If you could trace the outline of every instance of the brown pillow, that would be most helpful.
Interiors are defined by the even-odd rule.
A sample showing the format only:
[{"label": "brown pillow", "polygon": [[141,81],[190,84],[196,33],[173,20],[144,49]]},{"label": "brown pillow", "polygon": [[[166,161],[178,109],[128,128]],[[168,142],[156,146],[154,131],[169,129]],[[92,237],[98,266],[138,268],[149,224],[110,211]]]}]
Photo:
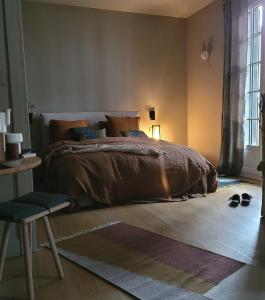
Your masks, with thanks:
[{"label": "brown pillow", "polygon": [[50,130],[52,138],[52,141],[55,142],[62,140],[67,140],[71,139],[71,133],[69,129],[73,128],[86,127],[90,125],[90,122],[87,120],[77,120],[73,121],[59,120],[51,120],[49,123]]},{"label": "brown pillow", "polygon": [[139,130],[139,126],[140,118],[138,117],[120,117],[110,116],[106,115],[105,117],[106,117],[108,122],[109,128],[109,132],[110,136],[114,137],[118,136],[122,136],[121,133],[121,131],[135,130]]}]

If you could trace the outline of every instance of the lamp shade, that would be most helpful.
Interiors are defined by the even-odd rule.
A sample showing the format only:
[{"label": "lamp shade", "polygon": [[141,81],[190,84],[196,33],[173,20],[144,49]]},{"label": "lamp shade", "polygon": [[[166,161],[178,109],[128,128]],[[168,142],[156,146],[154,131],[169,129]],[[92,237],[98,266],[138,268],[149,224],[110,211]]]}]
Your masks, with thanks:
[{"label": "lamp shade", "polygon": [[7,133],[6,136],[6,143],[15,144],[24,142],[23,141],[23,137],[22,133]]},{"label": "lamp shade", "polygon": [[160,138],[160,125],[152,125],[152,138],[156,139],[157,140],[161,139]]}]

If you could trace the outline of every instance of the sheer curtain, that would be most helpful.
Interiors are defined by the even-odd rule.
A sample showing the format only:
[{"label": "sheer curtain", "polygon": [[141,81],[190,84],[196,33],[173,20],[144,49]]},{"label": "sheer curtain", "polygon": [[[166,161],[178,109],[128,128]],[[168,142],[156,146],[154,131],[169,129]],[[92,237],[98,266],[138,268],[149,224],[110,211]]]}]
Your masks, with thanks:
[{"label": "sheer curtain", "polygon": [[222,126],[222,139],[220,159],[218,170],[219,173],[227,175],[235,175],[239,173],[243,165],[244,141],[244,106],[245,88],[247,61],[247,41],[248,19],[248,0],[224,0],[224,20],[225,46],[224,69],[223,105]]}]

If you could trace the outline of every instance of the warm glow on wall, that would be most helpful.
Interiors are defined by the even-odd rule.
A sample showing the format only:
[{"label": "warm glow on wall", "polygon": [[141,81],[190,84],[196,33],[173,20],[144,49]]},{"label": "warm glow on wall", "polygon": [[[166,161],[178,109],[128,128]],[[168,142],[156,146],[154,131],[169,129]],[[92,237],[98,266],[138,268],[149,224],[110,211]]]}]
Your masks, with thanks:
[{"label": "warm glow on wall", "polygon": [[160,125],[152,125],[152,138],[159,140],[160,138]]}]

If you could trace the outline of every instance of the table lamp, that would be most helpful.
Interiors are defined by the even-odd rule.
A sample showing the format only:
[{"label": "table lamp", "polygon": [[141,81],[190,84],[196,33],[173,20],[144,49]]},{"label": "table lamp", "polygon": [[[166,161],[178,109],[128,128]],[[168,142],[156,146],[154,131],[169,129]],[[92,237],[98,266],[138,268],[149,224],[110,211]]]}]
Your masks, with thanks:
[{"label": "table lamp", "polygon": [[152,138],[156,139],[157,140],[161,139],[160,138],[160,125],[152,125]]}]

